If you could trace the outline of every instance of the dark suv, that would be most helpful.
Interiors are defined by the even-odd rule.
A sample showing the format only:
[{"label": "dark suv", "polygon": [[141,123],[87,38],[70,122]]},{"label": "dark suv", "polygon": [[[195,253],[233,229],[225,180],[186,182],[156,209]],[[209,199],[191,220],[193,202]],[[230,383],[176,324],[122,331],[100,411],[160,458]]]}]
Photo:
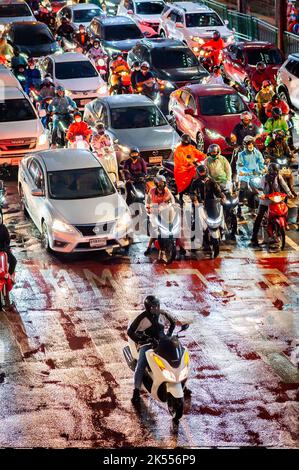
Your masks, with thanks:
[{"label": "dark suv", "polygon": [[115,52],[122,52],[125,56],[128,51],[134,47],[138,41],[139,41],[145,37],[134,21],[130,18],[123,16],[109,16],[107,17],[95,17],[92,21],[88,29],[92,37],[99,37],[101,41],[102,46],[108,55],[110,56]]},{"label": "dark suv", "polygon": [[152,71],[156,77],[164,86],[164,96],[168,97],[173,90],[189,84],[201,83],[204,77],[209,75],[207,71],[201,66],[196,57],[188,47],[182,41],[165,38],[159,38],[155,39],[144,39],[134,46],[128,55],[128,62],[130,66],[135,61],[148,62]]}]

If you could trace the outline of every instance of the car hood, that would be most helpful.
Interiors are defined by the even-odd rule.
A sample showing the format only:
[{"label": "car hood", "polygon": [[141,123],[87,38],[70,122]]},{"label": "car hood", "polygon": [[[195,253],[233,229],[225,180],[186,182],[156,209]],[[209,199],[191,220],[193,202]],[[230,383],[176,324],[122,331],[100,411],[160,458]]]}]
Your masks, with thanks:
[{"label": "car hood", "polygon": [[[116,191],[114,194],[104,197],[75,200],[57,200],[53,199],[49,200],[56,217],[59,217],[63,219],[68,223],[73,225],[102,223],[114,220],[117,218],[115,212],[117,207],[124,211],[126,210],[126,205],[123,199]],[[102,210],[104,206],[106,210]]]},{"label": "car hood", "polygon": [[27,22],[36,21],[36,18],[33,16],[25,16],[27,17],[21,16],[23,17],[12,17],[6,18],[0,17],[0,24],[8,24],[16,22]]},{"label": "car hood", "polygon": [[171,82],[184,82],[182,81],[191,82],[198,82],[210,74],[207,71],[198,67],[190,67],[192,68],[174,69],[161,69],[157,72],[158,78],[164,80],[168,80]]},{"label": "car hood", "polygon": [[136,14],[135,17],[136,20],[139,21],[149,22],[155,23],[155,24],[160,22],[161,16],[162,15],[148,15]]},{"label": "car hood", "polygon": [[224,137],[230,135],[232,131],[236,124],[240,123],[241,114],[232,114],[234,115],[216,116],[200,116],[200,120],[204,123],[204,127],[223,135]]},{"label": "car hood", "polygon": [[98,77],[84,78],[86,79],[79,78],[77,79],[59,80],[56,79],[55,82],[57,85],[62,85],[66,90],[75,91],[85,92],[88,93],[88,92],[97,90],[102,84],[103,80],[99,77],[97,76]]},{"label": "car hood", "polygon": [[187,28],[186,30],[188,35],[191,36],[199,36],[206,39],[208,38],[212,38],[214,30],[215,31],[219,31],[223,39],[227,38],[233,34],[234,33],[225,26],[219,26],[217,27],[208,27],[210,28],[204,27],[199,27]]},{"label": "car hood", "polygon": [[105,48],[109,48],[113,51],[128,51],[132,49],[142,38],[138,38],[140,39],[130,39],[119,41],[109,41],[103,40],[101,45]]},{"label": "car hood", "polygon": [[17,46],[19,47],[21,51],[29,56],[37,57],[41,57],[47,55],[49,55],[59,50],[59,46],[57,42],[55,40],[54,42],[46,44],[40,45],[32,45],[28,46],[19,44],[15,44],[14,47]]},{"label": "car hood", "polygon": [[164,126],[153,128],[121,129],[123,130],[110,129],[111,134],[117,139],[121,145],[125,145],[129,147],[137,147],[141,150],[162,149],[170,149],[179,141],[179,137],[176,131],[169,125]]},{"label": "car hood", "polygon": [[32,137],[36,137],[40,136],[43,132],[43,127],[41,123],[38,119],[33,120],[25,121],[20,121],[5,123],[0,123],[0,139],[18,139]]}]

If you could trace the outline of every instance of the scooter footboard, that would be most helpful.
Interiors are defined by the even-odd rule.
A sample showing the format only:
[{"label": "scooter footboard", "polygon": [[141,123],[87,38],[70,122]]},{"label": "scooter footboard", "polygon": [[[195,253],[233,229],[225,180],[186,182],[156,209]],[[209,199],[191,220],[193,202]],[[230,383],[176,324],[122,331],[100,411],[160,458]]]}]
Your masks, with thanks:
[{"label": "scooter footboard", "polygon": [[132,357],[131,351],[129,346],[127,346],[123,348],[123,353],[126,361],[128,365],[132,371],[135,371],[136,366],[137,362],[137,360]]},{"label": "scooter footboard", "polygon": [[167,390],[167,393],[170,393],[173,397],[178,398],[183,398],[184,396],[183,388],[181,383],[173,383],[167,382],[166,386]]}]

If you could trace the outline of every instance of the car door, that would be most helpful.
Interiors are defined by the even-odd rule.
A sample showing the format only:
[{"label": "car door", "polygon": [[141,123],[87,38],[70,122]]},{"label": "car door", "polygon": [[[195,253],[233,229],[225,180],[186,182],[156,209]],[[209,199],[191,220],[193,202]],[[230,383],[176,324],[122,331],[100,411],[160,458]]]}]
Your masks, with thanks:
[{"label": "car door", "polygon": [[185,132],[186,126],[187,125],[185,115],[185,110],[187,107],[187,105],[189,94],[185,89],[183,89],[176,95],[176,99],[172,100],[171,107],[172,112],[174,115],[176,120],[176,124],[179,131]]},{"label": "car door", "polygon": [[33,159],[28,160],[23,176],[22,187],[24,198],[26,202],[26,206],[31,217],[34,223],[38,226],[38,215],[36,212],[37,205],[36,204],[35,196],[32,195],[32,191],[37,188],[35,183],[38,173],[38,165],[35,158],[31,158]]},{"label": "car door", "polygon": [[43,170],[38,162],[34,160],[36,167],[34,181],[34,189],[42,191],[43,196],[32,196],[35,216],[35,223],[41,231],[41,221],[45,214],[45,178]]},{"label": "car door", "polygon": [[176,17],[176,10],[172,9],[171,9],[169,13],[165,16],[163,27],[167,37],[172,37],[171,34],[173,33],[174,29],[174,24]]},{"label": "car door", "polygon": [[292,105],[299,109],[299,61],[292,59],[286,64],[285,68],[286,72],[285,73],[284,80],[283,80],[288,90],[289,95]]},{"label": "car door", "polygon": [[180,108],[181,130],[185,133],[189,134],[192,138],[196,137],[196,130],[197,124],[195,118],[190,114],[186,114],[185,111],[190,109],[196,115],[196,108],[195,101],[193,97],[187,90],[183,90],[180,97]]},{"label": "car door", "polygon": [[240,75],[245,75],[243,71],[244,65],[241,64],[242,56],[244,61],[244,59],[242,50],[235,45],[231,45],[227,47],[226,60],[224,61],[224,65],[225,71],[230,79],[237,81],[240,80]]}]

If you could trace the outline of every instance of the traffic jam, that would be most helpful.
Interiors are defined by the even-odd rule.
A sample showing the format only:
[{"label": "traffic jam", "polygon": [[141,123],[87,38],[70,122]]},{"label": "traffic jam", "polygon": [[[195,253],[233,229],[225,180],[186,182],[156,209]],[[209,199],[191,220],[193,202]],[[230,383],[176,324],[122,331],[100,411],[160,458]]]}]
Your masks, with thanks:
[{"label": "traffic jam", "polygon": [[226,20],[204,2],[151,0],[68,1],[58,0],[0,0],[0,392],[1,412],[0,447],[94,448],[139,447],[174,448],[265,446],[287,448],[298,447],[299,330],[298,325],[299,280],[298,152],[299,52],[286,55],[272,42],[242,40]]}]

